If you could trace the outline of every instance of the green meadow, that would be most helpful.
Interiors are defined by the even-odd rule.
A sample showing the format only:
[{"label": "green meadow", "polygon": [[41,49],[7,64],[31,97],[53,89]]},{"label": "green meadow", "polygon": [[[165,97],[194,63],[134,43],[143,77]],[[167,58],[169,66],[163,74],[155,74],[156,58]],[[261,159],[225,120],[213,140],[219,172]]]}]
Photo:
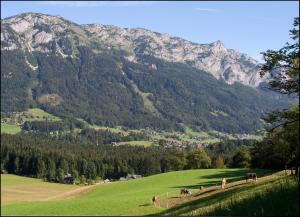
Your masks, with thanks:
[{"label": "green meadow", "polygon": [[[14,202],[7,204],[1,204],[2,215],[100,215],[104,216],[111,215],[143,215],[159,213],[167,210],[167,207],[160,205],[160,201],[164,201],[168,198],[173,197],[178,197],[181,188],[185,187],[194,193],[199,192],[199,186],[202,185],[206,188],[210,186],[219,186],[222,177],[227,177],[228,181],[231,182],[242,179],[247,172],[256,172],[261,176],[270,171],[264,170],[236,169],[199,169],[197,170],[190,170],[170,172],[151,176],[133,180],[113,182],[99,185],[93,190],[72,199],[49,201]],[[151,200],[155,194],[158,198],[159,202],[156,207],[152,205]],[[41,193],[49,191],[51,188],[47,187]],[[7,188],[4,181],[3,189]],[[18,188],[18,183],[15,183],[15,188]],[[1,178],[5,180],[5,176]],[[22,184],[21,179],[19,183]]]},{"label": "green meadow", "polygon": [[146,147],[153,146],[156,145],[151,142],[152,141],[147,141],[147,140],[145,141],[136,141],[120,142],[116,144],[119,145],[131,145],[142,146]]},{"label": "green meadow", "polygon": [[[21,115],[20,113],[16,113],[16,118],[18,118],[22,119],[22,123],[24,123],[26,121],[46,121],[44,120],[53,121],[58,121],[62,120],[58,117],[50,114],[41,109],[37,108],[31,108],[33,109],[29,109],[26,111],[26,115]],[[20,124],[12,123],[1,123],[1,133],[14,134],[21,132],[21,129]],[[10,118],[5,118],[8,119]]]},{"label": "green meadow", "polygon": [[20,126],[13,124],[1,123],[1,133],[13,134],[17,134],[17,133],[21,132],[21,130]]}]

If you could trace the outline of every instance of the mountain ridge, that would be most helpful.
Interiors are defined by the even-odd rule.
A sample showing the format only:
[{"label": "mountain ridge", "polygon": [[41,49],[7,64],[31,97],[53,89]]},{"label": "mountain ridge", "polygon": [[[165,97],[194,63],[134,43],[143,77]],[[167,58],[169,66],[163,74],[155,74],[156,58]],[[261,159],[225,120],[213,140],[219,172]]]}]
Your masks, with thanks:
[{"label": "mountain ridge", "polygon": [[[258,87],[260,83],[265,81],[266,78],[260,78],[259,71],[259,63],[247,55],[236,51],[232,49],[227,49],[221,41],[217,41],[209,44],[200,44],[189,41],[179,37],[174,37],[168,34],[155,32],[142,28],[122,28],[111,25],[95,24],[84,24],[80,25],[65,19],[60,16],[55,16],[38,13],[24,13],[19,15],[6,18],[1,21],[3,25],[7,25],[17,33],[17,42],[9,45],[3,45],[0,49],[7,50],[16,49],[21,47],[30,51],[36,50],[44,52],[51,52],[51,49],[47,49],[44,45],[51,42],[55,42],[59,53],[63,56],[68,56],[70,51],[61,47],[59,43],[59,37],[71,37],[70,42],[72,44],[84,45],[89,43],[100,44],[106,47],[113,47],[127,51],[126,55],[128,60],[137,62],[139,54],[148,54],[172,62],[179,62],[188,64],[211,74],[218,79],[223,78],[228,84],[232,84],[236,82],[253,87]],[[4,33],[1,33],[1,41],[7,41],[10,36],[9,32],[4,28]],[[76,43],[75,35],[63,33],[68,27],[80,36]],[[44,26],[39,28],[34,26],[33,23]],[[76,51],[72,51],[71,57],[75,57]],[[25,32],[27,36],[21,36]],[[53,28],[49,28],[52,24]]]},{"label": "mountain ridge", "polygon": [[[230,78],[234,70],[234,66],[227,68],[223,76],[218,80],[210,68],[200,69],[193,64],[185,61],[167,60],[172,57],[172,52],[165,51],[171,43],[166,43],[170,38],[166,36],[165,42],[161,42],[155,35],[160,34],[144,30],[129,30],[137,33],[132,36],[125,29],[117,30],[110,27],[92,26],[87,27],[63,20],[59,17],[28,13],[2,20],[1,35],[1,112],[24,111],[28,109],[37,107],[63,118],[81,118],[90,123],[105,126],[125,126],[131,128],[182,129],[182,123],[196,130],[216,130],[232,133],[255,132],[262,127],[263,123],[260,119],[265,113],[277,108],[281,108],[287,104],[278,96],[250,85],[245,85],[241,82],[231,82]],[[215,59],[222,63],[222,58],[229,59],[222,64],[227,66],[231,60],[226,54],[228,50],[218,41],[210,45],[194,45],[181,39],[187,46],[196,46],[195,50],[208,49],[208,53],[198,56],[199,60],[209,58]],[[256,65],[250,61],[242,66],[247,68]],[[193,52],[186,48],[186,56],[195,56]],[[253,74],[248,79],[255,78],[258,74]],[[161,47],[154,47],[159,43],[163,43]],[[225,53],[219,52],[225,49]]]}]

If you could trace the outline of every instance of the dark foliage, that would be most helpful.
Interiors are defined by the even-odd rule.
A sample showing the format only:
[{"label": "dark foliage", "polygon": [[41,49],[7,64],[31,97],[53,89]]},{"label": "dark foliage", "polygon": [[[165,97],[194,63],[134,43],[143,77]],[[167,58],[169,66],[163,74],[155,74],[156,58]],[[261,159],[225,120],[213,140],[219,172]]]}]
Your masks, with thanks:
[{"label": "dark foliage", "polygon": [[[1,111],[22,111],[37,104],[41,108],[52,114],[62,117],[75,117],[82,118],[91,123],[110,127],[120,125],[132,128],[142,128],[149,127],[162,130],[169,129],[181,129],[179,123],[183,122],[191,127],[203,130],[213,129],[230,133],[253,132],[261,126],[260,115],[273,109],[275,103],[281,108],[283,104],[274,95],[241,85],[227,85],[224,81],[216,79],[207,73],[191,67],[185,64],[175,63],[170,63],[148,56],[139,56],[142,64],[130,62],[122,58],[122,53],[118,52],[96,54],[86,47],[78,47],[78,58],[63,58],[55,54],[45,54],[37,52],[30,54],[19,51],[3,51],[1,69]],[[149,94],[148,98],[153,104],[159,113],[159,115],[153,113],[146,109],[142,97],[135,89],[132,82],[143,92]],[[31,62],[36,62],[39,68],[34,72],[25,62],[25,54]],[[228,115],[211,115],[215,111],[221,111]],[[157,69],[150,67],[153,63]]]},{"label": "dark foliage", "polygon": [[[111,145],[82,145],[59,141],[37,138],[36,136],[24,135],[13,135],[1,134],[1,168],[6,170],[10,173],[21,175],[44,178],[50,181],[61,181],[64,174],[69,173],[77,177],[83,176],[88,179],[94,179],[98,176],[104,178],[118,178],[129,173],[135,173],[145,176],[168,171],[183,169],[202,168],[201,164],[206,168],[205,160],[210,160],[206,155],[204,151],[199,149],[187,151],[179,151],[172,149],[166,149],[159,147],[121,146],[116,147]],[[193,162],[189,164],[185,163],[187,158],[192,158],[194,153],[196,156]],[[199,151],[203,154],[204,158],[199,155]]]}]

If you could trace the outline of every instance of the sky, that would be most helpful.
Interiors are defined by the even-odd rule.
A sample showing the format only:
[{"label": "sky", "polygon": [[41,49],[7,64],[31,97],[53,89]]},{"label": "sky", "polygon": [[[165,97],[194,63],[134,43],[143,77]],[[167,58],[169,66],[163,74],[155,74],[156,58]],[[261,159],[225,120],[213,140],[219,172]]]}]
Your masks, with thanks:
[{"label": "sky", "polygon": [[277,50],[284,46],[286,42],[290,41],[289,30],[293,28],[293,18],[299,16],[298,5],[299,7],[299,1],[198,1],[114,1],[47,1],[1,1],[1,19],[21,13],[28,12],[35,12],[44,13],[52,15],[59,15],[69,20],[79,24],[85,24],[98,23],[130,28],[134,28],[139,27],[162,33],[167,33],[173,36],[177,36],[196,43],[205,44],[219,40],[223,42],[226,48],[230,48],[246,54],[262,62],[261,52],[268,50]]}]

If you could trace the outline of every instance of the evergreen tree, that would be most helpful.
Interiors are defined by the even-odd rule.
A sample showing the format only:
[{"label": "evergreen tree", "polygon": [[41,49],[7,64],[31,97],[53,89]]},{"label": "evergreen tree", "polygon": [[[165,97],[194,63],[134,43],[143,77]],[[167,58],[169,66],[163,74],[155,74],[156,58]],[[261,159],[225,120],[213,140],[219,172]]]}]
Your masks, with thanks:
[{"label": "evergreen tree", "polygon": [[37,160],[37,177],[41,178],[45,177],[46,173],[46,169],[45,164],[42,158],[39,157]]},{"label": "evergreen tree", "polygon": [[56,167],[55,162],[51,159],[49,159],[48,166],[47,175],[47,179],[50,181],[54,181],[56,177]]},{"label": "evergreen tree", "polygon": [[19,174],[19,165],[20,161],[19,163],[19,157],[17,157],[14,159],[13,168],[13,173],[15,174]]},{"label": "evergreen tree", "polygon": [[58,168],[56,171],[56,181],[58,182],[62,182],[64,178],[65,174],[63,169],[62,168]]}]

